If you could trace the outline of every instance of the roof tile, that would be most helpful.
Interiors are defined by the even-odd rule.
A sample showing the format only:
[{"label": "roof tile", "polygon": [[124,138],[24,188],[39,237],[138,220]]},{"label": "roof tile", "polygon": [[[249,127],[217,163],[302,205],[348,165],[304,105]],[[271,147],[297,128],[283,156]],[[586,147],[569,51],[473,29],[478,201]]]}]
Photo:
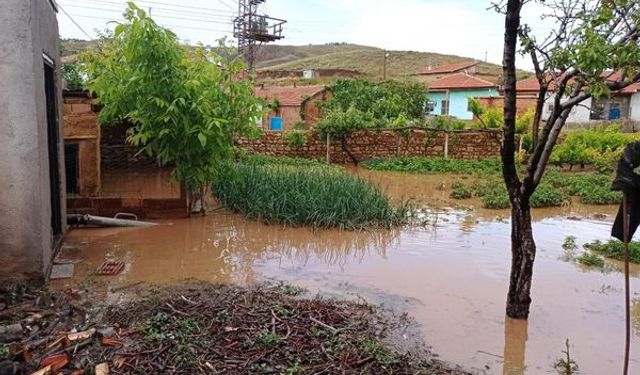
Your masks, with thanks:
[{"label": "roof tile", "polygon": [[300,105],[304,102],[305,98],[312,97],[326,90],[324,86],[299,86],[297,87],[258,87],[254,88],[254,95],[264,99],[268,102],[272,102],[276,97],[281,105],[294,106]]},{"label": "roof tile", "polygon": [[430,90],[461,89],[469,89],[492,88],[496,87],[496,84],[485,80],[461,73],[450,75],[439,79],[432,83],[429,87]]}]

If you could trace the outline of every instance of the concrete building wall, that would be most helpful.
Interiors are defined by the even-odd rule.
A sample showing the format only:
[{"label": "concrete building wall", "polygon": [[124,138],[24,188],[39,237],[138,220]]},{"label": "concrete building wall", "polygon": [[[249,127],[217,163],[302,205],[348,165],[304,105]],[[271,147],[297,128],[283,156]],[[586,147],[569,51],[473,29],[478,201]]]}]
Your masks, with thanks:
[{"label": "concrete building wall", "polygon": [[[499,94],[496,89],[479,89],[477,90],[451,90],[448,92],[429,92],[427,98],[434,103],[434,110],[432,113],[436,115],[450,115],[462,120],[473,120],[473,113],[468,110],[468,98],[498,96]],[[442,102],[448,98],[449,102],[449,108],[447,113],[442,113]]]},{"label": "concrete building wall", "polygon": [[[590,98],[581,103],[581,105],[573,108],[567,120],[567,124],[577,124],[586,123],[590,122],[591,109],[592,103],[592,99]],[[545,102],[543,110],[542,118],[547,119],[551,113],[553,109],[553,105],[555,98],[555,94],[550,94]]]},{"label": "concrete building wall", "polygon": [[[54,249],[60,237],[56,238],[52,235],[49,158],[46,108],[44,53],[59,67],[58,27],[53,3],[48,0],[2,0],[0,4],[0,81],[2,85],[0,92],[0,146],[4,152],[0,162],[0,247],[1,279],[43,279],[49,273]],[[64,171],[63,166],[62,127],[59,123],[58,146],[60,181],[61,220],[65,223],[64,196]],[[61,83],[58,77],[56,84],[58,115],[62,113]]]}]

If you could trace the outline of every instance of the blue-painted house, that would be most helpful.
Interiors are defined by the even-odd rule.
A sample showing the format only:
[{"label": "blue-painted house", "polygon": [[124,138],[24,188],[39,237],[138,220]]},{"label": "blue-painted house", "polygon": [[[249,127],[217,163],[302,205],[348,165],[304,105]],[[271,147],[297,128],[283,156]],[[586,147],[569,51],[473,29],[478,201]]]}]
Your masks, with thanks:
[{"label": "blue-painted house", "polygon": [[464,120],[473,120],[473,114],[469,109],[468,102],[468,98],[498,96],[500,95],[497,84],[463,73],[457,73],[440,78],[429,85],[427,99],[429,113],[433,115],[446,115],[455,117]]}]

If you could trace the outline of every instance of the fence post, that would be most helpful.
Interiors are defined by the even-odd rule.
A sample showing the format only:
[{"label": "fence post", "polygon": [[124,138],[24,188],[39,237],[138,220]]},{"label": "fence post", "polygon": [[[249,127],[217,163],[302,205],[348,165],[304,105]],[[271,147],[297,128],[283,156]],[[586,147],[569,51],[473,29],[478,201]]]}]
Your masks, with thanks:
[{"label": "fence post", "polygon": [[444,158],[447,159],[448,159],[449,138],[449,132],[447,131],[445,131],[445,135],[444,150]]},{"label": "fence post", "polygon": [[330,135],[331,134],[327,133],[326,146],[326,163],[329,164],[330,164]]}]

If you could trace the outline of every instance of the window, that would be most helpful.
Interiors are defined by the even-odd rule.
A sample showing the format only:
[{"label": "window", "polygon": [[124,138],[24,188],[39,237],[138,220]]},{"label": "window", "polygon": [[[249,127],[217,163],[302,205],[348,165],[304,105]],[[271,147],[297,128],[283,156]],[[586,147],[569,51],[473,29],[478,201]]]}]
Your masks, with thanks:
[{"label": "window", "polygon": [[426,104],[426,112],[429,113],[430,113],[434,112],[435,108],[435,102],[429,100]]},{"label": "window", "polygon": [[441,115],[448,115],[449,113],[449,100],[442,100],[441,103]]}]

